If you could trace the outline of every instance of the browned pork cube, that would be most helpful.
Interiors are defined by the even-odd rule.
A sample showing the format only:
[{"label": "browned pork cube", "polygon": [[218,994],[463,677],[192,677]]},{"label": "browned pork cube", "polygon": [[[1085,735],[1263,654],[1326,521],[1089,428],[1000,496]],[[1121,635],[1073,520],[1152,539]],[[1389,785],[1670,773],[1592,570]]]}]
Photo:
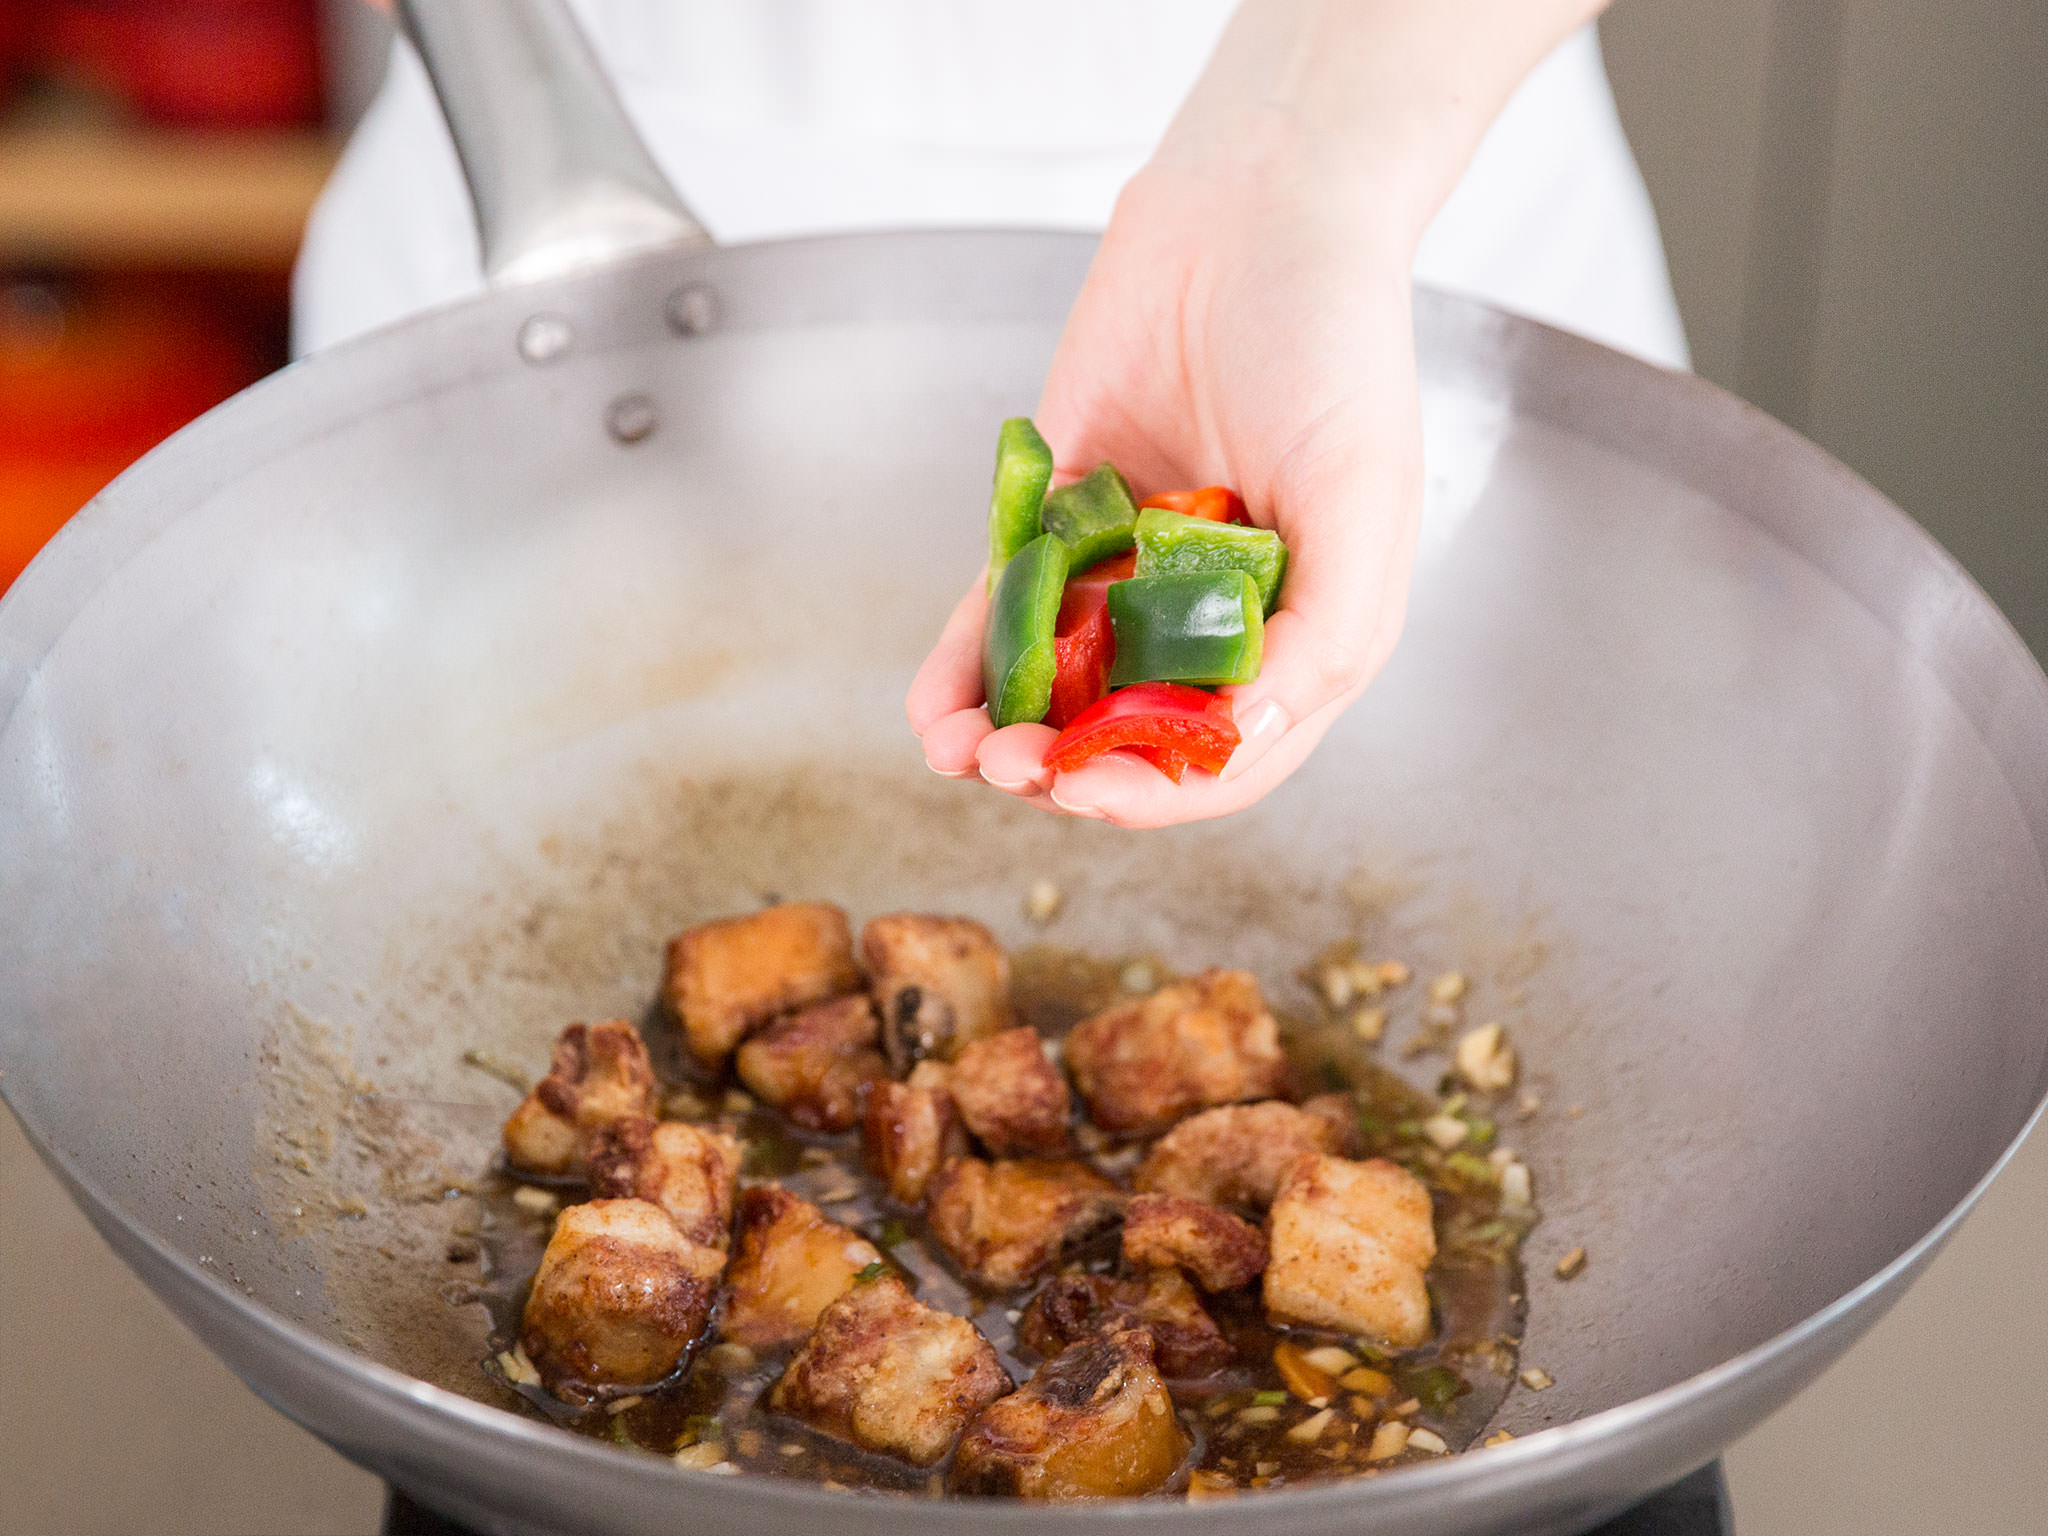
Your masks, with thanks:
[{"label": "browned pork cube", "polygon": [[1273,1203],[1269,1220],[1271,1255],[1263,1286],[1267,1312],[1274,1320],[1333,1328],[1405,1348],[1421,1345],[1431,1336],[1430,1302],[1424,1276],[1436,1250],[1430,1193],[1411,1173],[1384,1158],[1358,1162],[1316,1153],[1299,1159],[1287,1173]]},{"label": "browned pork cube", "polygon": [[726,1255],[718,1249],[690,1241],[657,1205],[637,1199],[603,1199],[568,1207],[559,1215],[524,1308],[520,1342],[548,1389],[565,1400],[582,1402],[653,1384],[670,1375],[706,1327]]},{"label": "browned pork cube", "polygon": [[991,1288],[1008,1289],[1028,1281],[1056,1261],[1065,1245],[1109,1223],[1120,1210],[1123,1198],[1115,1186],[1082,1163],[1064,1160],[1026,1160],[991,1163],[966,1157],[948,1164],[930,1185],[926,1213],[937,1241],[969,1277]]},{"label": "browned pork cube", "polygon": [[1204,1308],[1190,1282],[1175,1268],[1136,1278],[1114,1278],[1073,1269],[1048,1281],[1025,1309],[1018,1326],[1020,1340],[1043,1357],[1053,1357],[1078,1340],[1101,1333],[1140,1326],[1153,1337],[1157,1367],[1169,1378],[1201,1378],[1229,1364],[1235,1356],[1230,1343]]},{"label": "browned pork cube", "polygon": [[997,1157],[1055,1156],[1067,1150],[1071,1101],[1064,1074],[1046,1055],[1042,1040],[1035,1030],[1022,1026],[963,1045],[947,1072],[946,1085],[968,1129]]},{"label": "browned pork cube", "polygon": [[831,1304],[771,1392],[770,1408],[804,1420],[815,1429],[868,1450],[928,1467],[944,1457],[972,1417],[1013,1386],[992,1348],[968,1320],[921,1304],[894,1275],[857,1284]]},{"label": "browned pork cube", "polygon": [[1064,1056],[1095,1123],[1113,1132],[1161,1129],[1193,1111],[1234,1101],[1272,1097],[1285,1091],[1286,1069],[1275,1020],[1264,1003],[1255,980],[1247,972],[1214,969],[1084,1020],[1068,1037]]},{"label": "browned pork cube", "polygon": [[816,1004],[778,1020],[740,1045],[734,1062],[741,1081],[762,1100],[782,1110],[797,1124],[811,1130],[835,1132],[849,1129],[859,1117],[862,1085],[887,1077],[887,1066],[877,1047],[877,1018],[866,994],[853,994]]},{"label": "browned pork cube", "polygon": [[732,1260],[727,1273],[727,1303],[720,1328],[725,1338],[755,1349],[770,1349],[796,1342],[809,1333],[826,1307],[852,1286],[858,1273],[881,1260],[881,1252],[849,1229],[826,1219],[817,1207],[770,1183],[744,1190],[739,1200]]},{"label": "browned pork cube", "polygon": [[583,1170],[587,1138],[613,1121],[654,1113],[657,1085],[646,1048],[637,1031],[626,1021],[608,1021],[592,1025],[572,1024],[563,1030],[554,1046],[549,1070],[507,1119],[501,1134],[508,1159],[516,1167],[535,1174],[566,1175]]},{"label": "browned pork cube", "polygon": [[594,1198],[635,1198],[659,1205],[689,1240],[722,1250],[728,1248],[736,1180],[743,1152],[735,1136],[720,1129],[636,1117],[612,1123],[594,1137],[589,1155],[589,1179]]},{"label": "browned pork cube", "polygon": [[1279,1100],[1214,1108],[1182,1121],[1157,1142],[1132,1179],[1138,1191],[1183,1196],[1213,1204],[1234,1205],[1262,1210],[1270,1204],[1285,1171],[1303,1155],[1337,1150],[1339,1129],[1333,1120]]},{"label": "browned pork cube", "polygon": [[1131,1329],[1082,1339],[1045,1364],[1021,1389],[987,1407],[962,1438],[950,1481],[953,1492],[1046,1500],[1139,1495],[1160,1487],[1176,1474],[1191,1445],[1176,1418],[1170,1396],[1154,1366],[1152,1340],[1144,1330]]},{"label": "browned pork cube", "polygon": [[669,943],[664,1001],[681,1024],[691,1053],[704,1065],[719,1068],[742,1038],[780,1014],[859,989],[862,980],[853,959],[849,923],[840,908],[826,903],[792,903],[690,928]]},{"label": "browned pork cube", "polygon": [[987,927],[966,918],[899,913],[879,916],[866,923],[861,936],[861,956],[882,1015],[884,1048],[895,1075],[906,1074],[914,1062],[928,1056],[950,1057],[960,1044],[1008,1029],[1013,1021],[1008,996],[1009,971],[1006,953]]},{"label": "browned pork cube", "polygon": [[1173,1195],[1137,1194],[1127,1204],[1122,1234],[1122,1253],[1126,1264],[1138,1268],[1178,1268],[1187,1271],[1202,1289],[1213,1293],[1246,1285],[1266,1268],[1268,1257],[1267,1239],[1259,1229],[1214,1205]]},{"label": "browned pork cube", "polygon": [[893,1198],[911,1206],[921,1205],[931,1181],[947,1161],[967,1155],[967,1139],[950,1094],[944,1089],[881,1081],[870,1087],[863,1112],[862,1133],[868,1167],[885,1182]]}]

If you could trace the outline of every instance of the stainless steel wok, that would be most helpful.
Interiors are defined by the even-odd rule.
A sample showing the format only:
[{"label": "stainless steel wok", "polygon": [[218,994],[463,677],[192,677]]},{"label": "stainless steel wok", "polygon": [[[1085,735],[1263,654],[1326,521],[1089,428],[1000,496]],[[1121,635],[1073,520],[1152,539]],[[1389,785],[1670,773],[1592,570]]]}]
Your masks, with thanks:
[{"label": "stainless steel wok", "polygon": [[[550,6],[420,2],[422,28],[479,192],[492,267],[528,279],[284,372],[186,430],[113,485],[54,542],[0,607],[0,1092],[105,1237],[268,1401],[428,1504],[492,1531],[956,1531],[964,1509],[687,1472],[503,1412],[478,1369],[484,1325],[442,1251],[513,1092],[461,1061],[469,1047],[535,1066],[563,1021],[642,1011],[669,931],[774,893],[971,912],[1027,943],[1020,896],[1041,875],[1068,892],[1050,941],[1254,967],[1285,1003],[1302,959],[1331,938],[1475,974],[1475,1014],[1508,1024],[1544,1107],[1505,1131],[1538,1173],[1525,1359],[1558,1379],[1501,1410],[1513,1444],[1367,1482],[1231,1504],[972,1509],[977,1528],[1218,1531],[1250,1517],[1310,1533],[1576,1532],[1712,1456],[1842,1352],[1924,1266],[2021,1137],[2048,1087],[2048,686],[2017,638],[1962,572],[1896,509],[1805,442],[1721,392],[1469,303],[1424,295],[1418,313],[1432,481],[1412,622],[1394,664],[1291,784],[1250,815],[1161,835],[1058,820],[926,773],[899,711],[906,679],[978,557],[992,423],[1030,407],[1090,242],[1040,233],[875,235],[716,249],[669,242],[691,231]],[[1567,1284],[1553,1266],[1579,1244],[1591,1262]]]}]

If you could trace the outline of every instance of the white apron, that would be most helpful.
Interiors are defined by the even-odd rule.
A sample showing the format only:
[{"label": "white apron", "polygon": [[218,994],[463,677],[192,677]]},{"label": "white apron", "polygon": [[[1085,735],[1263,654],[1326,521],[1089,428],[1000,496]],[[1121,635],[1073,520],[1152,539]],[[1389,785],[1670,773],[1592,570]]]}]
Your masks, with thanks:
[{"label": "white apron", "polygon": [[[1141,166],[1205,62],[1234,4],[1227,0],[828,0],[575,0],[575,8],[653,154],[711,233],[724,243],[826,231],[944,226],[1103,228],[1122,183]],[[1563,43],[1516,92],[1420,245],[1416,278],[1586,335],[1668,366],[1685,367],[1687,353],[1652,211],[1616,115],[1592,28]],[[294,348],[304,354],[481,288],[477,243],[455,153],[416,57],[400,43],[385,85],[351,141],[311,220],[294,279]]]}]

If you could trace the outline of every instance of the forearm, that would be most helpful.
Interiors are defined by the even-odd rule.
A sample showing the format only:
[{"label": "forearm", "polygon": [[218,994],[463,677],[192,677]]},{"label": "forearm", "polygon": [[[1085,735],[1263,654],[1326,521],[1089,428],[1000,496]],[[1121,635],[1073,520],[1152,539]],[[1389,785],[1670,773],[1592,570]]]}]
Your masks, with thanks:
[{"label": "forearm", "polygon": [[1527,73],[1566,36],[1602,11],[1608,0],[1244,0],[1155,156],[1153,166],[1163,172],[1207,179],[1245,174],[1358,213],[1394,239],[1412,245],[1456,182],[1486,129]]}]

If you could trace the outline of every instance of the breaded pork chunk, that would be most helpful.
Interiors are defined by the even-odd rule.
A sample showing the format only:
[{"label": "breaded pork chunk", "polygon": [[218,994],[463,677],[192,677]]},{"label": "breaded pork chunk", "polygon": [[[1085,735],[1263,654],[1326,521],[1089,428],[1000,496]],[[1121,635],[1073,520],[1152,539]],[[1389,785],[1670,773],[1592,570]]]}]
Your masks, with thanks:
[{"label": "breaded pork chunk", "polygon": [[818,1430],[866,1449],[928,1467],[944,1457],[972,1417],[1013,1386],[992,1348],[968,1320],[921,1304],[894,1275],[855,1285],[827,1308],[771,1393],[770,1408],[799,1418]]},{"label": "breaded pork chunk", "polygon": [[1084,1337],[1140,1326],[1153,1337],[1157,1368],[1169,1378],[1201,1378],[1229,1364],[1234,1357],[1231,1345],[1201,1303],[1193,1287],[1178,1269],[1160,1269],[1140,1278],[1117,1278],[1073,1269],[1049,1279],[1024,1310],[1017,1336],[1030,1348],[1048,1359]]},{"label": "breaded pork chunk", "polygon": [[1216,1206],[1179,1196],[1139,1193],[1128,1202],[1122,1232],[1122,1254],[1126,1264],[1136,1268],[1178,1268],[1186,1271],[1204,1291],[1217,1292],[1246,1285],[1266,1268],[1268,1254],[1267,1238],[1259,1229]]},{"label": "breaded pork chunk", "polygon": [[850,1128],[859,1117],[862,1085],[888,1077],[887,1066],[877,1046],[877,1019],[869,997],[856,993],[815,1004],[779,1019],[745,1041],[739,1048],[734,1062],[741,1081],[762,1100],[781,1109],[797,1124],[811,1130],[837,1132]]},{"label": "breaded pork chunk", "polygon": [[1134,1186],[1143,1192],[1178,1195],[1212,1204],[1233,1205],[1262,1210],[1270,1204],[1285,1171],[1304,1154],[1336,1151],[1338,1130],[1333,1120],[1284,1102],[1275,1101],[1219,1107],[1189,1117],[1160,1139],[1134,1174]]},{"label": "breaded pork chunk", "polygon": [[1120,1210],[1123,1198],[1115,1186],[1082,1163],[1065,1160],[1026,1160],[991,1163],[964,1157],[945,1166],[929,1186],[926,1213],[935,1237],[951,1258],[973,1279],[991,1288],[1008,1289],[1025,1283],[1056,1261],[1065,1245],[1109,1223]]},{"label": "breaded pork chunk", "polygon": [[635,1198],[659,1205],[689,1240],[722,1250],[728,1248],[736,1180],[743,1152],[735,1136],[716,1127],[657,1121],[638,1116],[612,1123],[593,1137],[588,1158],[592,1197],[610,1199]]},{"label": "breaded pork chunk", "polygon": [[1430,1337],[1431,1311],[1424,1275],[1436,1252],[1430,1194],[1411,1173],[1384,1158],[1357,1162],[1315,1153],[1298,1159],[1284,1177],[1269,1214],[1271,1256],[1263,1284],[1267,1313],[1276,1320],[1335,1328],[1401,1347],[1419,1346]]},{"label": "breaded pork chunk", "polygon": [[1065,1060],[1096,1124],[1114,1132],[1160,1129],[1192,1112],[1219,1104],[1273,1097],[1285,1090],[1286,1070],[1275,1019],[1266,1007],[1254,978],[1247,972],[1210,969],[1187,981],[1172,984],[1144,998],[1121,1004],[1080,1023],[1067,1038]]},{"label": "breaded pork chunk", "polygon": [[566,1175],[583,1170],[587,1138],[613,1121],[654,1113],[657,1085],[644,1042],[630,1023],[616,1020],[589,1025],[578,1023],[565,1028],[555,1042],[549,1071],[517,1106],[502,1128],[503,1144],[512,1166],[537,1174]]},{"label": "breaded pork chunk", "polygon": [[1010,1028],[1012,1017],[1008,996],[1009,969],[1006,953],[987,927],[966,918],[897,913],[879,916],[866,923],[861,936],[861,958],[869,973],[871,989],[882,1014],[884,1048],[895,1075],[905,1075],[914,1062],[927,1056],[950,1057],[959,1045]]},{"label": "breaded pork chunk", "polygon": [[987,1407],[962,1437],[949,1485],[956,1492],[1043,1500],[1139,1495],[1160,1487],[1176,1475],[1191,1445],[1179,1424],[1167,1389],[1154,1368],[1151,1336],[1134,1329],[1084,1338],[1047,1362],[1021,1389]]},{"label": "breaded pork chunk", "polygon": [[885,1182],[893,1198],[910,1206],[922,1204],[929,1184],[946,1162],[968,1154],[968,1140],[950,1094],[944,1089],[881,1081],[869,1087],[861,1123],[867,1167]]},{"label": "breaded pork chunk", "polygon": [[706,1066],[718,1068],[744,1037],[780,1014],[859,989],[862,980],[853,959],[849,924],[843,910],[826,903],[791,903],[690,928],[672,939],[668,949],[664,1001],[682,1026],[691,1053]]},{"label": "breaded pork chunk", "polygon": [[1065,1076],[1046,1055],[1042,1038],[1031,1028],[1019,1027],[962,1045],[948,1071],[946,1085],[968,1129],[995,1157],[1056,1156],[1068,1149],[1071,1102]]},{"label": "breaded pork chunk", "polygon": [[585,1401],[658,1382],[670,1374],[706,1327],[726,1255],[718,1249],[689,1241],[659,1206],[638,1199],[604,1199],[567,1207],[558,1218],[525,1304],[520,1342],[550,1391],[569,1401]]},{"label": "breaded pork chunk", "polygon": [[732,1259],[726,1277],[728,1299],[721,1325],[723,1337],[754,1349],[770,1349],[798,1341],[811,1331],[821,1313],[851,1286],[862,1269],[881,1261],[880,1251],[849,1229],[825,1218],[818,1208],[774,1184],[745,1189],[739,1198]]}]

